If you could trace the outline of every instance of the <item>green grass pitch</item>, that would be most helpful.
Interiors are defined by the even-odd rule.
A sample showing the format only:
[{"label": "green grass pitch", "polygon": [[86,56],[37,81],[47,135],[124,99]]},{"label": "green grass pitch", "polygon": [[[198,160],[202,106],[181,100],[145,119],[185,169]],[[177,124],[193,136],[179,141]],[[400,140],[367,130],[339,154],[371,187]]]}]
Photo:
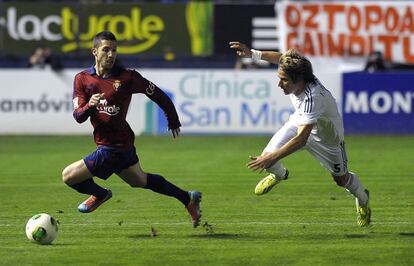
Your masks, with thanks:
[{"label": "green grass pitch", "polygon": [[[269,194],[259,197],[253,194],[255,185],[264,174],[253,173],[245,167],[249,155],[258,155],[270,137],[232,136],[182,136],[178,138],[143,136],[137,137],[136,144],[142,167],[146,171],[160,174],[184,189],[197,189],[203,192],[203,221],[211,225],[192,229],[188,214],[178,201],[146,190],[130,188],[116,176],[98,183],[113,190],[113,198],[93,213],[83,215],[77,211],[77,205],[86,198],[61,183],[61,171],[66,165],[92,152],[95,148],[91,137],[79,136],[52,136],[48,137],[0,136],[0,265],[293,265],[414,265],[414,136],[347,136],[347,147],[350,169],[359,174],[364,185],[370,190],[373,226],[369,228],[359,228],[356,223],[354,199],[334,183],[328,173],[307,152],[299,152],[283,160],[291,174],[288,180],[275,187]],[[43,246],[32,244],[26,238],[24,230],[26,222],[33,214],[46,211],[60,221],[58,236],[53,245]],[[156,232],[156,236],[151,236],[152,227]]]}]

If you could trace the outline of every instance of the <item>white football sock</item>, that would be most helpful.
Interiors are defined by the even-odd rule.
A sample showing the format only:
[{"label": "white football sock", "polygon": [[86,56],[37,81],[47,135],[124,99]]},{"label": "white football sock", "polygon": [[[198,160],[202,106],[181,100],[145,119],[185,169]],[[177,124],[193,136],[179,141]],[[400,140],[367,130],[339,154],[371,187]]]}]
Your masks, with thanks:
[{"label": "white football sock", "polygon": [[265,170],[269,173],[274,174],[277,180],[281,180],[285,179],[285,176],[287,171],[280,162],[276,162],[275,164]]},{"label": "white football sock", "polygon": [[358,199],[359,205],[365,206],[366,205],[368,200],[368,196],[366,192],[365,193],[365,189],[360,182],[359,178],[355,173],[351,172],[349,172],[349,178],[347,183],[345,186],[346,190],[349,192]]}]

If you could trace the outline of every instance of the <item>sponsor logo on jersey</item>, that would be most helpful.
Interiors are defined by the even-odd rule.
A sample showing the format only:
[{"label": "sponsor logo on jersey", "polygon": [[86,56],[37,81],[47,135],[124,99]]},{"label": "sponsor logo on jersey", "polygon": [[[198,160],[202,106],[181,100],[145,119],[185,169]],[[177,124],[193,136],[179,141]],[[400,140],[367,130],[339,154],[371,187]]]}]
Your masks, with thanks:
[{"label": "sponsor logo on jersey", "polygon": [[118,107],[115,105],[108,105],[108,103],[106,99],[101,99],[97,107],[98,112],[100,113],[104,113],[111,116],[114,116],[118,114],[120,110],[120,107]]},{"label": "sponsor logo on jersey", "polygon": [[149,82],[149,84],[147,88],[146,87],[146,92],[148,95],[152,95],[153,94],[155,89],[155,85],[151,82]]},{"label": "sponsor logo on jersey", "polygon": [[116,92],[117,90],[118,92],[119,88],[123,85],[122,84],[120,80],[115,80],[113,84],[113,86]]}]

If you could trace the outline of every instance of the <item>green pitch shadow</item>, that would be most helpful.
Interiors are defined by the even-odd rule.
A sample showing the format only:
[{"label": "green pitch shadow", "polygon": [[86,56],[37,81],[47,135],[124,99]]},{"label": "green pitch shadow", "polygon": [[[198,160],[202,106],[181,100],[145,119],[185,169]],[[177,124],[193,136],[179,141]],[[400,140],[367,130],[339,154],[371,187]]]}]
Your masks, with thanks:
[{"label": "green pitch shadow", "polygon": [[403,236],[414,237],[414,232],[400,232],[399,235]]},{"label": "green pitch shadow", "polygon": [[43,245],[38,245],[41,246],[53,248],[54,247],[58,248],[56,247],[69,246],[75,246],[80,244],[76,243],[51,243],[53,244]]},{"label": "green pitch shadow", "polygon": [[360,238],[364,238],[369,236],[365,234],[345,234],[344,236],[347,238],[353,239]]},{"label": "green pitch shadow", "polygon": [[[219,239],[233,239],[242,238],[244,237],[238,234],[228,234],[224,233],[218,234],[211,233],[211,234],[190,235],[187,237],[194,238],[200,238]],[[157,236],[152,236],[149,234],[136,234],[134,235],[129,235],[128,238],[135,240],[150,239],[159,237]],[[162,237],[166,235],[159,235]],[[185,238],[185,236],[182,236],[182,238]]]},{"label": "green pitch shadow", "polygon": [[244,237],[238,234],[219,233],[208,233],[206,234],[194,235],[190,235],[190,237],[197,238],[203,238],[220,239],[235,239],[242,238]]},{"label": "green pitch shadow", "polygon": [[131,235],[127,236],[128,238],[136,240],[147,239],[157,238],[156,237],[158,236],[153,236],[149,234],[134,234],[136,235]]}]

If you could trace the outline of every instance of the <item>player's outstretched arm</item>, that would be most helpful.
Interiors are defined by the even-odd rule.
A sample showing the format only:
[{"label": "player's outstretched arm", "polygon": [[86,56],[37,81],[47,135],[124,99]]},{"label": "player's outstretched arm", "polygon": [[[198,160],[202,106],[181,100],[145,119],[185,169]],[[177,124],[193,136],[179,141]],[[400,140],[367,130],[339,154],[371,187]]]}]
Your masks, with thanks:
[{"label": "player's outstretched arm", "polygon": [[250,161],[247,165],[248,168],[254,171],[258,170],[262,171],[270,167],[278,161],[283,158],[291,154],[305,146],[312,130],[314,125],[312,124],[308,124],[306,125],[302,125],[298,127],[298,131],[296,136],[291,139],[291,140],[275,151],[259,156],[250,156]]},{"label": "player's outstretched arm", "polygon": [[282,53],[274,51],[263,51],[252,49],[251,49],[246,45],[240,42],[236,41],[230,41],[229,44],[231,49],[235,49],[237,54],[241,57],[250,58],[254,59],[255,60],[264,60],[274,64],[278,64]]}]

